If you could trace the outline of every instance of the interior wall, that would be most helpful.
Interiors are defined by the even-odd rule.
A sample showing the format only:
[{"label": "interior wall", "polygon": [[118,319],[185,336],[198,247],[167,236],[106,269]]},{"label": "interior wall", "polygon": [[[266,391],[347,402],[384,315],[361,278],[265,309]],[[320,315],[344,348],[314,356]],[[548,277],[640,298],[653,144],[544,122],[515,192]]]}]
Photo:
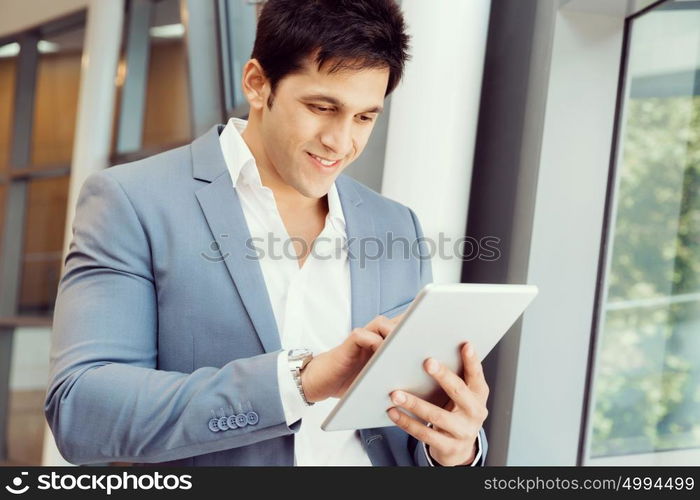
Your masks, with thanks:
[{"label": "interior wall", "polygon": [[537,193],[528,261],[527,280],[540,288],[540,294],[525,314],[522,324],[507,465],[541,465],[564,466],[577,465],[582,432],[582,414],[586,391],[586,380],[606,192],[607,188],[624,25],[624,17],[560,11],[557,15],[549,78],[536,193]]},{"label": "interior wall", "polygon": [[[547,88],[554,30],[554,18],[558,3],[554,0],[527,2],[520,0],[497,0],[492,6],[483,80],[489,83],[483,86],[466,234],[474,238],[497,237],[500,256],[495,260],[477,259],[465,261],[462,270],[462,281],[480,283],[534,283],[528,280],[527,266],[535,206],[536,186],[540,160],[540,149],[547,98]],[[520,320],[509,331],[484,361],[484,371],[491,390],[488,405],[490,413],[485,425],[489,441],[488,465],[506,465],[509,459],[512,412],[519,360]]]}]

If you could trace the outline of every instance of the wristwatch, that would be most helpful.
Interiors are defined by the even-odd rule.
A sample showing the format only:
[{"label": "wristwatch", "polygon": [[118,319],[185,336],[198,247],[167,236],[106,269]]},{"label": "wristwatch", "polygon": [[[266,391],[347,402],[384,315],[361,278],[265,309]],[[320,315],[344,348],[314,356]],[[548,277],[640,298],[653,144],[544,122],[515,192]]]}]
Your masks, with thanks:
[{"label": "wristwatch", "polygon": [[308,406],[312,406],[314,403],[307,400],[303,390],[301,378],[301,372],[313,357],[313,353],[308,349],[293,349],[288,351],[288,360],[292,376],[304,403]]}]

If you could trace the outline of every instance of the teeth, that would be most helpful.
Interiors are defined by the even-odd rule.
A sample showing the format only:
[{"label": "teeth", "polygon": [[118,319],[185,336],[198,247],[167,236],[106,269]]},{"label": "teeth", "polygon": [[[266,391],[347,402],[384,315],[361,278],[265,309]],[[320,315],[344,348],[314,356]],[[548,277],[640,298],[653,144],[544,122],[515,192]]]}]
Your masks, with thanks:
[{"label": "teeth", "polygon": [[332,161],[323,159],[315,155],[311,155],[321,163],[326,166],[330,166],[336,163],[336,161]]}]

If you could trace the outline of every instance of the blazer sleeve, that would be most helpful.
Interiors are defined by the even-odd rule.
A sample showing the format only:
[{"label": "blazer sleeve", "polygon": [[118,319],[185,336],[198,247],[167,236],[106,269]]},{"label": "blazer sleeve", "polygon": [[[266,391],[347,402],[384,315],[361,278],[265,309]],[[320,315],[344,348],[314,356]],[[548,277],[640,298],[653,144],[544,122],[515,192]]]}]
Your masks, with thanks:
[{"label": "blazer sleeve", "polygon": [[[414,225],[416,237],[419,242],[420,253],[419,258],[420,262],[421,288],[432,282],[432,270],[429,252],[427,245],[423,242],[424,237],[421,225],[415,213],[409,207],[409,211]],[[409,452],[412,455],[415,465],[422,466],[431,466],[425,454],[424,447],[420,445],[416,439],[409,435]],[[486,464],[486,457],[488,449],[488,443],[485,431],[482,427],[479,431],[481,450],[481,455],[476,465],[483,466]]]},{"label": "blazer sleeve", "polygon": [[[189,374],[157,369],[157,298],[152,269],[149,239],[127,194],[108,169],[91,175],[85,182],[79,195],[73,227],[73,236],[65,262],[65,269],[59,285],[53,321],[49,384],[44,411],[60,452],[70,462],[76,464],[101,463],[112,461],[161,462],[220,451],[290,434],[298,429],[298,423],[290,427],[286,424],[277,382],[277,352],[232,361],[220,368],[202,367]],[[254,408],[258,415],[258,423],[233,430],[214,432],[207,427],[213,411],[228,407]]]}]

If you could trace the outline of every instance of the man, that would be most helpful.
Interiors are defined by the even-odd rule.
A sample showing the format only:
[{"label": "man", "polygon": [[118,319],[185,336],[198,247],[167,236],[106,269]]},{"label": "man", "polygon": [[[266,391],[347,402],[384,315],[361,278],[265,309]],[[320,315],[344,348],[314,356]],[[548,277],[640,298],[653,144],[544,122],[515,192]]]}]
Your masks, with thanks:
[{"label": "man", "polygon": [[420,289],[431,280],[430,262],[422,256],[365,258],[365,243],[390,235],[413,242],[423,237],[414,213],[340,174],[364,149],[385,98],[400,81],[408,44],[401,13],[393,0],[270,0],[261,11],[252,58],[244,66],[242,85],[250,107],[249,121],[231,120],[225,127],[217,126],[190,145],[90,176],[81,189],[65,271],[60,284],[54,319],[51,380],[44,411],[62,454],[71,462],[80,464],[110,461],[188,465],[483,465],[487,447],[483,430],[488,390],[478,358],[467,344],[463,348],[465,373],[455,374],[433,359],[421,366],[441,384],[451,400],[444,409],[397,390],[389,413],[396,427],[324,433],[319,425]]}]

